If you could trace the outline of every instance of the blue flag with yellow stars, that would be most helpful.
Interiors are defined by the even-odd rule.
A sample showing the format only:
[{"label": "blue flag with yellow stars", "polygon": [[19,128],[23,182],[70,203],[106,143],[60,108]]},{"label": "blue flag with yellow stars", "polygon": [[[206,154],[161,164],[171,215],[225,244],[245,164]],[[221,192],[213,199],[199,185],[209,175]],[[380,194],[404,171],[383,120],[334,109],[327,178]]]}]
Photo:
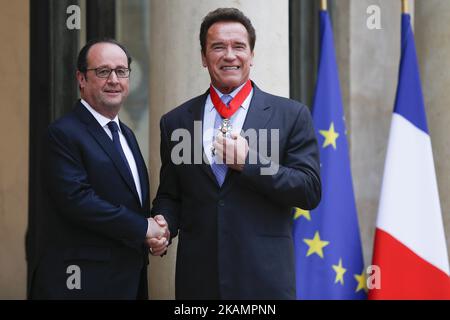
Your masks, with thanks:
[{"label": "blue flag with yellow stars", "polygon": [[318,74],[312,114],[320,150],[322,189],[322,200],[318,207],[310,212],[294,207],[294,234],[296,261],[296,286],[298,299],[366,299],[366,281],[358,222],[352,182],[344,116],[334,47],[334,43],[330,19],[327,11],[320,11],[320,41],[321,47]]}]

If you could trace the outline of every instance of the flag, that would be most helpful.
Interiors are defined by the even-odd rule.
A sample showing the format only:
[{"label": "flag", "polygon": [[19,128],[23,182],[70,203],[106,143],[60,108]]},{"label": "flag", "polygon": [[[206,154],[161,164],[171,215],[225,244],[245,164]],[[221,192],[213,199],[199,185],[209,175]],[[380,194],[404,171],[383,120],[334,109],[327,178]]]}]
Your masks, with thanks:
[{"label": "flag", "polygon": [[379,206],[374,246],[373,265],[379,266],[380,288],[370,290],[369,299],[450,299],[449,265],[434,165],[430,138],[426,118],[418,68],[414,39],[409,14],[402,14],[401,55],[398,84],[395,105],[392,119]]},{"label": "flag", "polygon": [[310,213],[299,208],[294,209],[294,228],[293,232],[296,258],[296,286],[298,299],[366,299],[366,289],[365,274],[359,230],[350,167],[344,116],[336,62],[330,18],[326,11],[320,11],[320,35],[321,49],[317,81],[312,115],[320,150],[322,190],[322,200],[318,207]]}]

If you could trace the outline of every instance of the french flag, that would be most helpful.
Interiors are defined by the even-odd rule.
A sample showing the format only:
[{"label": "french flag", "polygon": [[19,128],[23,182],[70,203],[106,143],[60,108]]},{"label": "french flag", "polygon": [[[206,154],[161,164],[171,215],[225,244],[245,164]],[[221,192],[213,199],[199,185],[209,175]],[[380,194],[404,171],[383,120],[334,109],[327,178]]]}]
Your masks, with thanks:
[{"label": "french flag", "polygon": [[374,246],[373,264],[380,267],[380,287],[369,290],[369,299],[450,299],[450,285],[448,257],[430,138],[424,106],[413,33],[411,27],[409,14],[402,14],[401,57],[397,92],[388,145],[380,200]]}]

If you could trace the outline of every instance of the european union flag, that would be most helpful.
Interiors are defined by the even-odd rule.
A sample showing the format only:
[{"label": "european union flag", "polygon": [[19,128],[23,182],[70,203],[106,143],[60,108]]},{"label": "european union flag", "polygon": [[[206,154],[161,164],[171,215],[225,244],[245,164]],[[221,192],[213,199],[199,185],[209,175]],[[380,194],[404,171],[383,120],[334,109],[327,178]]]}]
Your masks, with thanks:
[{"label": "european union flag", "polygon": [[320,150],[322,189],[322,201],[316,209],[310,212],[296,208],[294,215],[294,235],[296,259],[296,283],[298,299],[366,299],[366,281],[358,222],[353,190],[348,151],[345,123],[334,48],[331,22],[327,11],[320,11],[320,35],[321,49],[317,82],[312,114]]}]

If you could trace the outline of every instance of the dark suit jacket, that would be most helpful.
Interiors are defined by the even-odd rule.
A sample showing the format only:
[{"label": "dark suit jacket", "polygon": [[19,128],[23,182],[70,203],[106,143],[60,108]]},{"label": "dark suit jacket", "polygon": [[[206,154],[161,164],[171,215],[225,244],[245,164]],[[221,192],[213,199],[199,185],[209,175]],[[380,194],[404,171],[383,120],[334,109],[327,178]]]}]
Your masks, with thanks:
[{"label": "dark suit jacket", "polygon": [[[147,217],[150,213],[147,170],[134,135],[128,127],[121,123],[121,129],[132,151],[139,172],[143,201],[141,206],[133,179],[108,135],[88,110],[78,101],[73,111],[50,125],[47,132],[46,167],[46,178],[42,185],[46,189],[47,207],[39,211],[37,220],[35,246],[37,253],[31,264],[31,274],[29,282],[31,298],[44,299],[51,298],[68,299],[113,298],[136,299],[140,288],[140,298],[148,297],[146,287],[146,272],[148,261],[148,252],[143,245],[147,229]],[[67,268],[72,265],[79,266],[81,273],[81,289],[68,290],[66,282],[73,273],[67,273]]]},{"label": "dark suit jacket", "polygon": [[[219,187],[209,165],[205,163],[175,165],[171,160],[171,151],[178,142],[170,140],[172,132],[180,127],[194,133],[194,121],[202,121],[204,107],[208,92],[185,103],[162,117],[161,122],[161,160],[160,185],[153,203],[152,214],[162,213],[168,221],[172,236],[179,235],[176,269],[176,299],[295,299],[295,275],[292,230],[292,206],[311,210],[319,204],[321,193],[318,149],[310,113],[306,106],[294,101],[265,93],[253,84],[254,92],[243,129],[279,129],[280,167],[275,175],[260,175],[260,168],[269,166],[261,162],[254,164],[246,164],[242,172],[229,170],[223,186]],[[195,149],[203,150],[201,132],[196,136],[191,150],[193,159]],[[270,135],[267,139],[270,152]]]}]

